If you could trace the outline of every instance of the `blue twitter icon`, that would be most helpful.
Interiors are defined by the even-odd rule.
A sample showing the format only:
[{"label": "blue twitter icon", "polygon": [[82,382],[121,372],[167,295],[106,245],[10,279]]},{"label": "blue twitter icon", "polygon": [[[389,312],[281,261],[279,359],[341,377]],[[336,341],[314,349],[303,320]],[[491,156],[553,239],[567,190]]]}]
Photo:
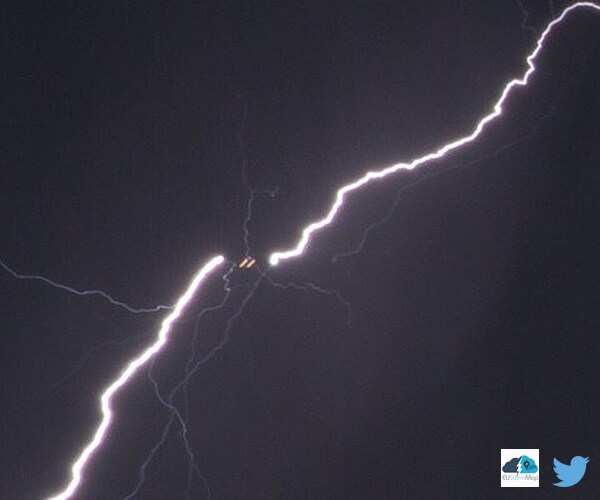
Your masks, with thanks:
[{"label": "blue twitter icon", "polygon": [[563,464],[554,457],[554,470],[560,482],[552,484],[559,487],[570,487],[578,483],[583,477],[586,471],[586,467],[590,457],[584,458],[580,456],[576,456],[571,459],[570,465]]}]

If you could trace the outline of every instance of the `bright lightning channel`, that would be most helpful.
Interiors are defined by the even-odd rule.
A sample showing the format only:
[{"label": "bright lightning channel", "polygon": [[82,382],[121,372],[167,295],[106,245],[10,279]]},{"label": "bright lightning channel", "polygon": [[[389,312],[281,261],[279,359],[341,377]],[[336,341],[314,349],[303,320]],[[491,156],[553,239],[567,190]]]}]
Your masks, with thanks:
[{"label": "bright lightning channel", "polygon": [[[302,231],[296,246],[288,250],[273,252],[268,259],[272,267],[284,260],[297,258],[303,255],[314,234],[331,224],[343,206],[347,195],[376,179],[381,179],[402,170],[412,170],[417,167],[443,157],[450,152],[472,142],[479,137],[489,124],[502,115],[504,104],[514,87],[527,85],[531,76],[536,70],[534,62],[543,48],[546,39],[557,25],[561,24],[568,14],[576,9],[590,8],[600,12],[600,5],[590,2],[577,2],[564,9],[558,17],[549,23],[538,39],[535,49],[526,57],[527,69],[521,78],[516,78],[508,82],[493,107],[493,111],[481,119],[470,134],[447,143],[435,151],[427,154],[408,163],[399,163],[377,171],[369,171],[358,179],[338,189],[334,202],[325,217],[306,226]],[[48,498],[48,500],[67,500],[75,493],[82,480],[84,468],[97,449],[101,446],[112,420],[111,402],[114,395],[134,376],[136,372],[161,350],[166,343],[173,322],[179,317],[199,286],[212,271],[225,261],[221,255],[212,259],[199,270],[186,291],[178,300],[172,312],[164,319],[156,341],[137,357],[133,359],[121,373],[105,390],[100,398],[102,414],[102,418],[92,438],[72,465],[70,482],[62,492]]]},{"label": "bright lightning channel", "polygon": [[378,171],[369,171],[361,177],[337,190],[335,199],[328,213],[324,218],[310,223],[302,230],[300,238],[295,246],[288,250],[276,251],[269,256],[269,263],[273,266],[278,265],[281,261],[301,257],[311,240],[313,235],[332,223],[342,208],[346,199],[346,195],[360,188],[374,180],[383,178],[402,170],[412,170],[433,160],[440,159],[450,152],[460,148],[478,138],[489,124],[502,115],[504,104],[515,86],[526,86],[536,69],[534,62],[543,48],[546,39],[556,26],[560,24],[570,12],[582,8],[589,8],[600,11],[600,5],[590,2],[577,2],[564,9],[558,17],[549,23],[538,39],[535,49],[526,57],[527,69],[522,77],[513,79],[506,84],[499,98],[493,107],[493,111],[483,117],[477,124],[470,134],[447,143],[435,151],[415,159],[408,163],[400,163],[392,165]]},{"label": "bright lightning channel", "polygon": [[66,500],[72,497],[81,483],[85,466],[103,442],[112,421],[113,413],[111,403],[113,398],[123,386],[127,384],[137,371],[156,355],[166,344],[173,323],[179,318],[201,284],[213,270],[224,262],[224,256],[216,256],[209,260],[196,274],[183,294],[178,299],[172,311],[163,321],[155,342],[130,362],[115,380],[105,389],[100,398],[102,418],[92,438],[85,447],[71,467],[71,480],[64,490],[48,498],[48,500]]}]

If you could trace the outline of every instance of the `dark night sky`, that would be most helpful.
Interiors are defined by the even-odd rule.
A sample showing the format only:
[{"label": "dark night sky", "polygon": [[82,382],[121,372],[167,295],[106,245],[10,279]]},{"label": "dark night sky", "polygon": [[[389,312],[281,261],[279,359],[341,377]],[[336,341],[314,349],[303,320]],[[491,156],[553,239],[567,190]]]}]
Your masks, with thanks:
[{"label": "dark night sky", "polygon": [[[229,341],[190,379],[188,406],[180,396],[174,402],[188,417],[188,441],[215,500],[507,498],[497,483],[500,448],[541,448],[541,489],[535,498],[559,498],[567,492],[553,488],[551,457],[590,456],[587,476],[567,493],[573,498],[593,498],[600,488],[600,265],[600,142],[600,14],[580,10],[550,37],[532,85],[512,95],[504,116],[475,145],[413,173],[401,173],[354,196],[337,223],[313,241],[306,258],[269,270],[268,279],[280,283],[313,284],[331,292],[275,287],[263,278],[229,332]],[[257,197],[249,227],[252,253],[263,266],[270,251],[293,243],[305,223],[326,211],[336,187],[369,169],[411,159],[469,131],[494,102],[503,83],[524,71],[524,57],[551,16],[549,2],[523,1],[531,15],[526,27],[517,2],[347,1],[325,2],[146,2],[3,2],[0,18],[0,259],[18,272],[39,274],[80,289],[101,289],[136,307],[173,302],[199,265],[217,251],[235,262],[245,253],[242,228],[248,197],[243,172],[253,190],[277,189],[277,195]],[[77,297],[35,281],[20,281],[3,271],[0,278],[0,499],[39,499],[65,485],[70,464],[98,422],[97,394],[132,355],[153,339],[162,315],[134,315],[96,298]],[[124,499],[136,485],[139,468],[169,419],[169,411],[156,400],[146,369],[118,398],[111,436],[90,465],[78,500]],[[219,274],[202,291],[151,371],[165,394],[182,378],[196,331],[199,360],[218,345],[259,273],[236,271],[231,280],[235,287],[223,309],[196,318],[225,297]],[[188,462],[176,424],[148,469],[138,499],[209,498],[196,475],[188,487]],[[355,252],[367,227],[385,217],[397,198],[397,206],[387,221],[371,231],[361,252]]]}]

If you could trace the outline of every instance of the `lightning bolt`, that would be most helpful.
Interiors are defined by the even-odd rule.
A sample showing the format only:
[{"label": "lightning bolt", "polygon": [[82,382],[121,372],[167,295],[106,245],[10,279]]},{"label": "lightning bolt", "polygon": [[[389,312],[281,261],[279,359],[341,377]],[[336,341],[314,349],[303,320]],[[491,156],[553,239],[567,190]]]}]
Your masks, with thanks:
[{"label": "lightning bolt", "polygon": [[464,164],[458,163],[447,169],[432,171],[418,179],[404,185],[396,192],[396,196],[386,214],[379,220],[369,225],[363,232],[362,237],[355,248],[337,253],[332,256],[331,261],[334,265],[341,259],[347,258],[361,253],[366,244],[371,233],[385,224],[391,219],[400,204],[403,194],[414,187],[441,174],[444,174],[460,168],[465,169],[489,160],[496,157],[528,140],[531,136],[535,135],[543,122],[555,113],[556,109],[556,102],[545,115],[543,115],[527,134],[520,138],[508,144],[502,146],[491,153],[483,156]]},{"label": "lightning bolt", "polygon": [[112,383],[105,389],[100,398],[102,418],[92,438],[82,451],[71,467],[71,480],[63,491],[48,498],[48,500],[66,500],[72,497],[82,480],[84,470],[87,463],[101,445],[112,422],[113,413],[111,405],[113,397],[118,393],[120,389],[128,383],[130,379],[162,349],[166,343],[173,323],[179,318],[199,287],[211,273],[225,260],[223,256],[216,256],[209,260],[196,274],[186,290],[178,299],[173,310],[163,321],[155,342],[133,359]]},{"label": "lightning bolt", "polygon": [[515,87],[522,87],[527,85],[531,76],[536,71],[535,61],[544,47],[544,43],[555,27],[562,23],[569,13],[577,9],[588,8],[600,11],[600,5],[590,2],[577,2],[563,10],[559,16],[549,23],[538,39],[535,48],[526,58],[527,68],[523,75],[508,82],[503,89],[499,98],[493,106],[493,110],[479,121],[470,134],[448,142],[434,151],[426,154],[407,163],[398,163],[376,171],[369,171],[359,178],[337,190],[334,201],[326,215],[321,219],[310,223],[302,230],[300,238],[294,247],[287,250],[273,252],[269,258],[269,263],[273,266],[277,266],[283,260],[294,259],[303,255],[313,236],[332,223],[343,207],[348,195],[375,180],[384,178],[403,170],[411,170],[435,160],[445,157],[448,153],[461,148],[477,139],[489,125],[502,115],[504,104]]},{"label": "lightning bolt", "polygon": [[[301,236],[293,248],[271,253],[269,260],[270,266],[276,266],[282,261],[301,257],[314,236],[334,221],[346,202],[348,195],[377,179],[381,179],[403,170],[411,170],[440,158],[476,140],[488,126],[502,115],[504,104],[515,87],[525,87],[536,69],[535,62],[551,32],[573,11],[579,9],[592,9],[600,12],[600,5],[590,2],[577,2],[564,9],[559,16],[549,23],[538,39],[535,48],[526,58],[527,68],[521,77],[509,81],[504,87],[491,112],[483,117],[469,134],[446,143],[437,149],[407,163],[398,163],[376,171],[370,171],[354,181],[339,188],[330,209],[322,219],[309,223],[301,232]],[[131,361],[112,383],[105,389],[100,398],[102,418],[92,438],[83,449],[71,468],[71,479],[67,486],[59,493],[48,498],[48,500],[66,500],[72,497],[82,482],[84,470],[90,459],[102,444],[111,424],[113,415],[111,404],[113,398],[131,379],[137,372],[160,352],[167,342],[172,325],[181,315],[199,287],[214,270],[225,261],[223,256],[217,256],[208,261],[197,273],[186,290],[177,301],[172,311],[163,321],[155,342]],[[231,326],[241,313],[253,293],[249,293],[237,313],[229,319],[224,339],[211,353],[196,364],[185,377],[190,377],[197,368],[205,362],[226,343]],[[247,227],[249,219],[244,222],[245,249],[249,250]],[[250,206],[255,199],[251,198]]]}]

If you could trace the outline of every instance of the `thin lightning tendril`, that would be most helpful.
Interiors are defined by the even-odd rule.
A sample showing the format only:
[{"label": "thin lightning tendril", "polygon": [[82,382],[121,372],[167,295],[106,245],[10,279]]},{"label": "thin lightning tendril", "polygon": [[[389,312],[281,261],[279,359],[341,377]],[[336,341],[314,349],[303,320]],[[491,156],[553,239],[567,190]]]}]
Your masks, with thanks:
[{"label": "thin lightning tendril", "polygon": [[74,494],[81,482],[84,468],[94,453],[102,443],[112,421],[113,414],[111,403],[114,396],[137,372],[143,366],[157,354],[166,344],[172,325],[181,315],[184,309],[192,299],[196,291],[209,274],[225,260],[223,256],[216,256],[209,260],[197,273],[184,293],[179,298],[173,310],[163,321],[157,336],[157,340],[138,356],[132,360],[114,381],[105,389],[100,399],[102,415],[102,419],[90,441],[73,464],[71,470],[71,480],[63,491],[49,498],[48,500],[66,500]]},{"label": "thin lightning tendril", "polygon": [[246,215],[242,224],[243,238],[245,249],[244,257],[248,257],[252,254],[250,243],[250,233],[249,226],[252,221],[253,206],[259,197],[268,196],[273,199],[279,192],[279,186],[272,189],[257,189],[253,188],[250,182],[248,174],[248,161],[244,139],[248,114],[248,110],[246,102],[241,94],[236,93],[235,97],[241,103],[242,111],[239,129],[235,135],[235,137],[241,159],[242,181],[243,186],[248,193],[248,198],[246,206]]},{"label": "thin lightning tendril", "polygon": [[415,159],[408,163],[400,163],[389,166],[381,170],[368,172],[358,179],[338,189],[334,202],[326,216],[320,220],[309,223],[302,231],[296,246],[288,250],[276,251],[269,256],[269,263],[274,267],[282,261],[302,256],[313,236],[332,223],[342,208],[348,194],[377,179],[381,179],[402,170],[412,170],[433,160],[442,158],[452,151],[456,150],[478,138],[488,125],[502,115],[504,104],[513,89],[518,86],[526,86],[536,69],[534,62],[544,46],[544,42],[555,26],[561,23],[571,11],[581,8],[590,8],[600,11],[600,5],[589,2],[577,2],[563,10],[559,17],[549,23],[539,38],[535,48],[526,59],[528,68],[521,78],[515,78],[506,84],[499,98],[493,106],[493,111],[483,117],[477,124],[470,134],[447,143],[435,151]]},{"label": "thin lightning tendril", "polygon": [[156,454],[163,445],[174,423],[176,418],[182,428],[182,437],[186,451],[191,473],[196,472],[203,482],[207,495],[207,499],[210,500],[211,494],[210,488],[206,479],[199,471],[188,451],[192,447],[186,441],[188,412],[186,411],[183,417],[175,405],[174,399],[180,388],[183,393],[184,402],[187,408],[188,395],[187,390],[188,375],[197,356],[197,348],[200,323],[205,315],[224,309],[228,302],[232,291],[230,283],[230,277],[236,266],[232,263],[222,278],[225,283],[223,289],[225,293],[221,301],[216,305],[204,309],[195,317],[195,331],[192,341],[191,352],[184,370],[185,378],[173,388],[166,399],[161,395],[160,390],[152,372],[154,365],[154,361],[149,369],[148,376],[154,388],[158,400],[170,413],[169,418],[158,441],[148,453],[138,472],[138,481],[132,490],[121,500],[130,500],[138,494],[146,479],[146,470]]},{"label": "thin lightning tendril", "polygon": [[283,290],[293,290],[312,291],[324,295],[334,297],[346,311],[346,324],[348,325],[351,323],[352,311],[350,303],[342,297],[342,295],[336,290],[332,290],[324,288],[311,282],[303,284],[292,282],[283,283],[275,281],[267,277],[268,283],[275,288]]},{"label": "thin lightning tendril", "polygon": [[[564,9],[558,17],[549,23],[538,39],[535,48],[526,59],[527,69],[521,78],[516,78],[508,82],[503,89],[491,112],[481,119],[470,134],[447,143],[438,149],[408,163],[399,163],[377,171],[370,171],[354,181],[338,189],[334,201],[325,217],[320,220],[309,223],[301,232],[301,236],[295,246],[288,250],[273,252],[269,258],[270,265],[275,266],[282,261],[297,258],[303,255],[313,236],[332,223],[342,208],[348,194],[377,179],[381,179],[402,170],[412,170],[422,165],[441,158],[478,138],[490,123],[502,115],[504,104],[513,89],[518,86],[526,86],[536,69],[534,62],[543,48],[546,39],[555,27],[562,22],[569,13],[576,9],[589,8],[600,11],[600,5],[590,2],[577,2]],[[72,497],[81,483],[85,467],[93,455],[102,444],[112,421],[113,414],[111,403],[113,398],[121,388],[125,386],[136,373],[159,353],[166,343],[173,323],[178,319],[200,285],[215,268],[223,263],[225,259],[220,255],[209,260],[198,272],[183,295],[179,298],[171,312],[163,321],[155,342],[130,362],[115,380],[105,389],[100,398],[102,418],[93,436],[71,467],[71,480],[62,492],[48,498],[48,500],[66,500]],[[236,313],[229,318],[222,341],[202,359],[186,369],[186,377],[169,395],[167,407],[171,406],[171,418],[167,428],[174,419],[172,400],[177,390],[183,387],[196,370],[210,359],[227,343],[233,323],[237,320],[255,292],[262,279],[258,279],[245,297]],[[60,285],[40,276],[30,276],[18,275],[0,261],[3,267],[17,277],[27,279],[36,279],[80,295],[98,294],[115,304],[124,307],[132,312],[146,312],[146,310],[131,308],[99,291],[79,292],[66,286]],[[248,252],[247,227],[249,220],[244,221],[245,248]],[[254,200],[251,195],[249,209]],[[164,438],[169,430],[165,429]]]},{"label": "thin lightning tendril", "polygon": [[536,31],[532,26],[528,24],[529,22],[529,13],[521,0],[516,0],[516,2],[523,15],[523,19],[521,23],[522,28],[531,32],[535,35],[537,35]]},{"label": "thin lightning tendril", "polygon": [[[207,363],[228,343],[233,326],[242,314],[254,296],[265,275],[264,271],[253,283],[236,310],[227,320],[223,334],[219,342],[205,355],[197,360],[195,351],[186,363],[185,374],[182,380],[173,387],[166,398],[161,395],[157,384],[153,383],[159,401],[170,413],[169,419],[166,424],[159,440],[148,454],[139,471],[139,480],[133,490],[123,500],[133,499],[139,492],[146,478],[146,470],[164,443],[174,423],[179,423],[182,433],[181,435],[190,466],[190,473],[195,472],[203,482],[207,495],[208,500],[212,497],[208,483],[195,464],[193,454],[189,453],[190,447],[186,440],[188,414],[184,417],[174,404],[175,398],[180,391],[183,393],[184,401],[187,400],[187,385],[198,370]],[[212,311],[222,310],[227,303],[232,290],[227,279],[229,271],[224,278],[226,285],[226,294],[221,303],[203,311],[200,316]],[[187,494],[191,488],[191,484],[188,480]]]},{"label": "thin lightning tendril", "polygon": [[161,310],[167,310],[172,308],[172,306],[163,305],[159,305],[149,308],[136,308],[114,298],[107,293],[101,290],[78,290],[70,286],[59,283],[41,275],[29,274],[23,274],[16,271],[6,264],[4,261],[0,260],[0,266],[15,278],[22,280],[27,280],[40,281],[55,288],[63,290],[75,295],[82,296],[99,296],[105,299],[111,304],[136,314],[157,312]]}]

